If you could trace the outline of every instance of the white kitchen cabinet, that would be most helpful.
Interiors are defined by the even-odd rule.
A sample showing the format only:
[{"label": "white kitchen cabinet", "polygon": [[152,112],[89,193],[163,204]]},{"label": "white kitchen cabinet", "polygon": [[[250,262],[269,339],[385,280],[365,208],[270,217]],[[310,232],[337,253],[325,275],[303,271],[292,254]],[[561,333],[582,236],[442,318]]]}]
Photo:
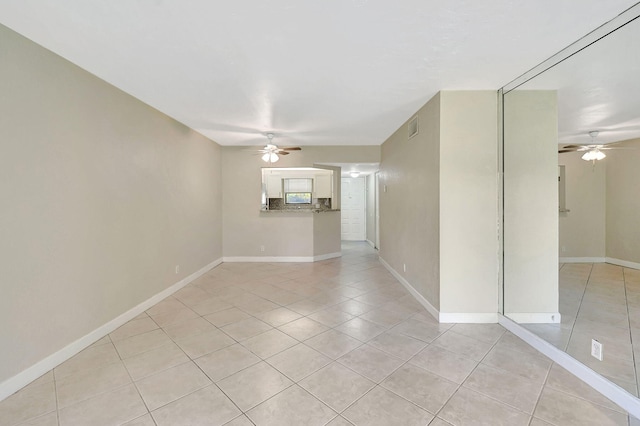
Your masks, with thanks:
[{"label": "white kitchen cabinet", "polygon": [[332,175],[328,174],[315,175],[315,193],[314,198],[332,198]]},{"label": "white kitchen cabinet", "polygon": [[282,189],[282,177],[278,175],[267,175],[267,198],[283,198]]}]

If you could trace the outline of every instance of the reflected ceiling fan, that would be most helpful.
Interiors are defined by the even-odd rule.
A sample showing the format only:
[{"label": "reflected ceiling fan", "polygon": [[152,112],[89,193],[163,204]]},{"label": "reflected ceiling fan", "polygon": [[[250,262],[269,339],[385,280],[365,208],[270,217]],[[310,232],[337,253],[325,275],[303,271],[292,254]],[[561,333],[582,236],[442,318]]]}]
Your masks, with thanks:
[{"label": "reflected ceiling fan", "polygon": [[619,149],[633,149],[631,148],[614,146],[619,142],[617,142],[606,144],[598,144],[594,142],[600,131],[590,131],[589,135],[591,138],[591,144],[587,145],[567,145],[559,149],[558,153],[577,152],[584,152],[581,158],[586,161],[592,161],[595,165],[595,161],[604,159],[607,155],[602,151],[606,150]]},{"label": "reflected ceiling fan", "polygon": [[258,150],[258,152],[262,154],[262,160],[269,163],[274,163],[278,161],[280,155],[287,155],[291,152],[288,151],[299,151],[302,149],[299,147],[286,147],[280,148],[273,143],[274,133],[267,133],[266,135],[269,141],[264,148]]}]

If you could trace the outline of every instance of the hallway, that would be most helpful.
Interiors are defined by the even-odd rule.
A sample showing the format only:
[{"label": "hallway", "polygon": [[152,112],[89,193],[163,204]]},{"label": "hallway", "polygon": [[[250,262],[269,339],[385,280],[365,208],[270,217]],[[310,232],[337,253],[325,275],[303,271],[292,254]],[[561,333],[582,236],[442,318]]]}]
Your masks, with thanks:
[{"label": "hallway", "polygon": [[497,324],[438,324],[390,273],[379,262],[376,253],[367,243],[343,243],[343,257],[322,262],[289,264],[224,263],[0,403],[0,424],[7,425],[274,425],[386,426],[391,425],[547,425],[627,425],[626,413]]}]

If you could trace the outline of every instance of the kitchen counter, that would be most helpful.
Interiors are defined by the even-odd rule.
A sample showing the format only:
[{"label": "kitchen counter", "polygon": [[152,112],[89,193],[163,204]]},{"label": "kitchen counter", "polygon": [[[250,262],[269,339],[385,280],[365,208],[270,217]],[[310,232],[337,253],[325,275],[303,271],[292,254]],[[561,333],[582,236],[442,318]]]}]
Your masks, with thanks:
[{"label": "kitchen counter", "polygon": [[255,247],[262,247],[254,256],[268,259],[286,259],[281,261],[295,261],[310,262],[328,259],[341,256],[341,215],[339,209],[323,209],[297,208],[295,209],[284,209],[260,210],[258,214],[262,227],[265,231],[263,239],[255,243]]}]

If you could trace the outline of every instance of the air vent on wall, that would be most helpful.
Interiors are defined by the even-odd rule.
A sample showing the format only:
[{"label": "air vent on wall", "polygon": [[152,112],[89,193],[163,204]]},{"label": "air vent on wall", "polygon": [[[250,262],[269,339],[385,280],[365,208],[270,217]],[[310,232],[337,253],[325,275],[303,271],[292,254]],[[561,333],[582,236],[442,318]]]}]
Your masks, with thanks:
[{"label": "air vent on wall", "polygon": [[408,130],[408,139],[410,139],[416,135],[418,134],[418,117],[416,116],[409,121],[407,126]]}]

